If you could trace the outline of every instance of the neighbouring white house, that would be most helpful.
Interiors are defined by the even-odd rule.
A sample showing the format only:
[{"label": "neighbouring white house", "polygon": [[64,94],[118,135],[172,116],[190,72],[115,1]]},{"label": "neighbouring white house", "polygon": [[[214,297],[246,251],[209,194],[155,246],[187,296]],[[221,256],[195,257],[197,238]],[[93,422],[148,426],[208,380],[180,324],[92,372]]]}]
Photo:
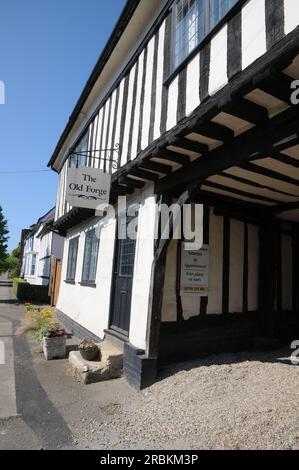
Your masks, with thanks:
[{"label": "neighbouring white house", "polygon": [[55,207],[38,219],[36,223],[29,228],[23,242],[23,257],[21,270],[21,274],[31,285],[42,285],[46,286],[50,284],[51,271],[53,263],[56,259],[61,260],[63,256],[64,242],[64,238],[56,232],[53,226],[55,215]]},{"label": "neighbouring white house", "polygon": [[[299,78],[299,5],[295,0],[128,0],[111,36],[91,74],[48,164],[59,176],[54,228],[65,238],[61,285],[57,303],[58,315],[76,334],[102,339],[109,337],[121,342],[124,348],[124,374],[131,383],[140,389],[154,381],[160,363],[225,351],[247,350],[255,345],[261,336],[270,340],[285,337],[299,319],[299,133],[298,108],[290,100],[293,81]],[[102,170],[112,175],[110,201],[117,212],[102,218],[81,203],[71,206],[66,199],[68,175],[82,167]],[[203,207],[203,250],[199,253],[186,252],[183,240],[161,238],[161,205],[175,202],[180,206],[186,203]],[[130,217],[120,209],[119,196],[125,196],[137,215],[136,239],[117,237],[119,227],[129,225]],[[41,243],[37,236],[28,238],[26,277],[38,276],[40,257],[35,243]]]}]

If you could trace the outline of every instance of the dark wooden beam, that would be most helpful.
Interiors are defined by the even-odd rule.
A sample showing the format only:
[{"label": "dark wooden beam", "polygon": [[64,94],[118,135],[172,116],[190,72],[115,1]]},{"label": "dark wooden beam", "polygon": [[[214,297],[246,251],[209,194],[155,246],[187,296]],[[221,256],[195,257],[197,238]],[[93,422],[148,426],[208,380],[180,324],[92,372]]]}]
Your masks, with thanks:
[{"label": "dark wooden beam", "polygon": [[193,152],[203,154],[208,153],[209,149],[208,145],[204,144],[184,138],[176,139],[174,138],[173,142],[170,141],[170,145],[171,145]]},{"label": "dark wooden beam", "polygon": [[[278,190],[266,184],[261,184],[245,178],[233,175],[228,173],[223,172],[219,174],[221,175],[219,176],[224,176],[224,177],[253,187],[254,188],[266,189],[278,194],[283,195],[289,196],[293,196],[293,194],[284,191]],[[275,185],[275,180],[274,183]]]},{"label": "dark wooden beam", "polygon": [[[163,297],[165,278],[166,264],[167,250],[172,238],[173,229],[177,221],[172,217],[169,224],[170,237],[163,238],[161,223],[161,215],[160,217],[159,224],[160,239],[156,241],[154,252],[154,260],[152,266],[150,302],[149,303],[150,308],[149,313],[149,322],[147,336],[147,355],[150,357],[158,357],[159,351],[159,345],[161,322],[161,317]],[[181,207],[190,199],[200,186],[200,183],[191,185],[182,193],[176,203]],[[160,203],[171,203],[171,197],[164,193]]]},{"label": "dark wooden beam", "polygon": [[[241,166],[251,160],[266,157],[272,154],[299,143],[298,118],[298,110],[294,107],[288,109],[282,113],[268,121],[258,125],[233,139],[228,143],[219,147],[189,164],[188,167],[182,168],[176,171],[172,174],[160,180],[157,185],[157,191],[170,190],[175,187],[180,188],[189,183],[199,178],[205,179],[226,169],[235,166]],[[287,177],[280,176],[285,181],[290,182]]]},{"label": "dark wooden beam", "polygon": [[218,141],[226,142],[230,140],[234,137],[234,132],[230,129],[224,126],[214,122],[210,121],[208,122],[200,122],[195,125],[193,129],[194,132],[215,140],[220,140]]},{"label": "dark wooden beam", "polygon": [[265,202],[274,203],[272,204],[277,204],[279,201],[273,199],[268,197],[259,195],[241,190],[227,186],[220,184],[208,181],[206,181],[205,183],[204,181],[204,186],[228,192],[232,194],[236,194],[237,196],[241,196]]},{"label": "dark wooden beam", "polygon": [[145,186],[145,182],[124,176],[119,178],[119,183],[127,186],[134,189],[141,189]]},{"label": "dark wooden beam", "polygon": [[274,214],[278,215],[284,212],[287,212],[293,210],[299,209],[299,199],[298,197],[298,201],[286,203],[282,203],[277,205],[276,206],[271,208],[272,215],[273,214]]},{"label": "dark wooden beam", "polygon": [[286,74],[273,71],[270,77],[262,81],[259,86],[259,89],[290,105],[292,104],[290,100],[292,91],[291,85],[294,79],[286,75]]},{"label": "dark wooden beam", "polygon": [[159,177],[157,174],[150,171],[145,170],[141,169],[134,169],[130,171],[129,176],[131,175],[146,180],[155,182],[158,181]]},{"label": "dark wooden beam", "polygon": [[170,165],[164,164],[150,160],[145,160],[140,166],[140,168],[151,170],[155,172],[160,173],[167,175],[172,173],[172,168]]},{"label": "dark wooden beam", "polygon": [[257,123],[265,122],[268,118],[268,114],[267,110],[263,107],[256,104],[246,99],[241,98],[224,106],[222,110],[226,113],[233,115],[239,118],[254,124],[259,124]]},{"label": "dark wooden beam", "polygon": [[166,149],[159,149],[161,150],[157,150],[157,152],[152,156],[163,159],[163,158],[173,162],[181,165],[184,166],[188,165],[190,163],[190,159],[189,156],[185,155]]},{"label": "dark wooden beam", "polygon": [[293,178],[282,174],[270,169],[262,167],[262,166],[254,164],[254,160],[253,162],[248,162],[241,165],[241,167],[245,169],[261,175],[285,182],[296,186],[299,186],[299,180]]},{"label": "dark wooden beam", "polygon": [[[271,158],[296,168],[299,168],[299,160],[296,159],[296,158],[280,153],[278,153],[274,155],[271,155]],[[299,155],[298,153],[298,157],[299,159]]]},{"label": "dark wooden beam", "polygon": [[113,183],[113,185],[111,187],[111,194],[114,195],[121,195],[132,194],[134,191],[134,189],[129,187],[127,187]]}]

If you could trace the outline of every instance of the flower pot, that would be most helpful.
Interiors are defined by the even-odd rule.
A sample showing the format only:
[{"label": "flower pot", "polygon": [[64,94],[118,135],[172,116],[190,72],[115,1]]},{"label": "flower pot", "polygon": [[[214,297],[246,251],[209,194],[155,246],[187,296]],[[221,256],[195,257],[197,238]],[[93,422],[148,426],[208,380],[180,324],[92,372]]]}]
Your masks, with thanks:
[{"label": "flower pot", "polygon": [[58,337],[54,337],[50,338],[44,337],[43,340],[43,350],[45,357],[46,361],[57,359],[64,359],[66,354],[66,337],[64,336],[60,336]]},{"label": "flower pot", "polygon": [[80,353],[83,359],[87,361],[96,361],[98,358],[99,351],[98,348],[94,348],[88,350],[80,349]]}]

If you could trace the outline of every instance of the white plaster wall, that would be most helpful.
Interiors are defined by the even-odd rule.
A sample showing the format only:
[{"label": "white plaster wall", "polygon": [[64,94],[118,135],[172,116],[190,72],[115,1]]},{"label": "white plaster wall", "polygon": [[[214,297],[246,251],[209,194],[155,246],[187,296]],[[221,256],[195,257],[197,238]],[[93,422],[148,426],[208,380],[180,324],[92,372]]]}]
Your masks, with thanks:
[{"label": "white plaster wall", "polygon": [[187,116],[192,113],[192,112],[200,103],[200,98],[199,94],[200,86],[200,55],[199,53],[188,63],[187,70],[187,80],[186,84],[187,88],[186,97],[186,114]]},{"label": "white plaster wall", "polygon": [[148,320],[150,288],[152,271],[152,267],[154,256],[154,239],[158,217],[156,198],[153,194],[153,188],[151,184],[143,195],[143,200],[140,206],[138,221],[138,234],[136,242],[135,264],[132,294],[131,313],[131,318],[129,336],[130,343],[139,348],[146,350],[146,337]]},{"label": "white plaster wall", "polygon": [[242,69],[244,69],[266,52],[266,41],[265,18],[265,0],[249,0],[242,9]]},{"label": "white plaster wall", "polygon": [[139,132],[140,113],[141,109],[141,103],[142,81],[143,76],[144,58],[144,50],[140,55],[138,62],[138,78],[137,85],[136,102],[136,106],[135,110],[133,130],[132,139],[132,151],[131,149],[132,154],[131,155],[132,159],[136,158],[137,154],[137,148]]},{"label": "white plaster wall", "polygon": [[283,310],[292,310],[292,238],[286,235],[282,235],[282,295],[282,306]]},{"label": "white plaster wall", "polygon": [[[62,275],[62,279],[57,307],[60,310],[72,319],[96,335],[102,338],[104,337],[104,331],[108,326],[110,295],[114,250],[114,238],[116,226],[116,220],[113,218],[102,227],[101,233],[97,267],[96,288],[86,287],[80,285],[82,270],[86,231],[99,224],[99,220],[94,218],[92,222],[83,224],[69,231],[65,243],[65,254],[63,258]],[[76,275],[76,285],[73,285],[65,283],[67,267],[69,239],[79,236],[79,242]]]},{"label": "white plaster wall", "polygon": [[298,0],[284,0],[285,18],[285,34],[289,33],[298,26],[299,22],[299,7]]},{"label": "white plaster wall", "polygon": [[210,66],[209,89],[209,94],[212,95],[215,93],[221,88],[226,85],[228,81],[227,70],[227,24],[211,39],[211,59]]},{"label": "white plaster wall", "polygon": [[154,53],[155,37],[153,37],[148,44],[147,61],[146,67],[145,88],[144,103],[142,115],[143,115],[142,130],[142,135],[141,146],[143,150],[148,146],[149,140],[149,133],[151,110],[152,89],[153,75],[153,67]]},{"label": "white plaster wall", "polygon": [[156,93],[156,107],[154,129],[154,140],[158,138],[161,133],[160,129],[161,121],[162,101],[163,79],[164,57],[164,52],[165,30],[165,21],[161,25],[159,32],[159,40],[158,53],[157,70]]},{"label": "white plaster wall", "polygon": [[178,93],[178,75],[172,82],[169,86],[168,97],[167,121],[167,130],[169,130],[177,124],[177,115]]},{"label": "white plaster wall", "polygon": [[[212,207],[210,210],[209,246],[210,250],[209,271],[209,292],[207,314],[222,314],[222,293],[223,271],[223,216],[214,216],[214,210]],[[244,252],[244,224],[231,218],[230,280],[229,301],[229,311],[232,313],[242,312],[243,308],[243,274]],[[173,322],[177,320],[176,289],[177,251],[177,241],[172,241],[169,246],[167,254],[166,267],[166,272],[162,308],[162,322]],[[258,303],[258,277],[259,255],[259,246],[258,227],[249,224],[248,229],[248,239],[249,253],[248,266],[249,270],[248,277],[248,305],[249,311],[256,311]],[[182,297],[183,317],[186,319],[199,315],[201,301],[199,297],[187,297]]]},{"label": "white plaster wall", "polygon": [[124,132],[124,137],[122,149],[121,164],[125,165],[130,158],[132,157],[128,155],[128,145],[130,132],[131,122],[131,117],[133,102],[133,93],[135,76],[136,68],[136,63],[132,68],[130,73],[129,75],[128,98],[126,112],[126,116]]}]

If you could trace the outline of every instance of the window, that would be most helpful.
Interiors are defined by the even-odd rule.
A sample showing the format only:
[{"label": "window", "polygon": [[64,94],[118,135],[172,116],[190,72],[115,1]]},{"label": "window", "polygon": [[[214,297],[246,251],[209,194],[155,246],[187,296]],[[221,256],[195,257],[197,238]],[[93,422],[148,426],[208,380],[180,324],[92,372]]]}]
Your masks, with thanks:
[{"label": "window", "polygon": [[69,166],[71,167],[82,166],[86,166],[87,162],[87,155],[86,153],[88,149],[88,133],[86,132],[74,150],[74,152],[78,152],[78,153],[82,152],[82,155],[73,155],[70,159]]},{"label": "window", "polygon": [[172,69],[175,70],[184,60],[227,13],[238,0],[176,0],[173,7],[173,52]]},{"label": "window", "polygon": [[132,240],[128,238],[124,240],[121,240],[120,245],[119,272],[119,276],[124,277],[133,277],[134,270],[135,248],[135,244],[136,244],[135,240]]},{"label": "window", "polygon": [[88,283],[92,284],[95,282],[96,276],[97,261],[98,253],[99,241],[97,237],[94,229],[86,233],[83,267],[82,278],[82,283]]},{"label": "window", "polygon": [[29,266],[30,256],[31,255],[27,254],[25,256],[25,268],[24,273],[25,275],[29,275]]},{"label": "window", "polygon": [[30,275],[33,276],[35,275],[36,267],[36,263],[37,255],[35,254],[32,255],[31,270]]},{"label": "window", "polygon": [[69,281],[73,281],[75,280],[76,272],[77,259],[78,247],[79,237],[72,239],[69,242],[68,258],[67,271],[67,280]]}]

